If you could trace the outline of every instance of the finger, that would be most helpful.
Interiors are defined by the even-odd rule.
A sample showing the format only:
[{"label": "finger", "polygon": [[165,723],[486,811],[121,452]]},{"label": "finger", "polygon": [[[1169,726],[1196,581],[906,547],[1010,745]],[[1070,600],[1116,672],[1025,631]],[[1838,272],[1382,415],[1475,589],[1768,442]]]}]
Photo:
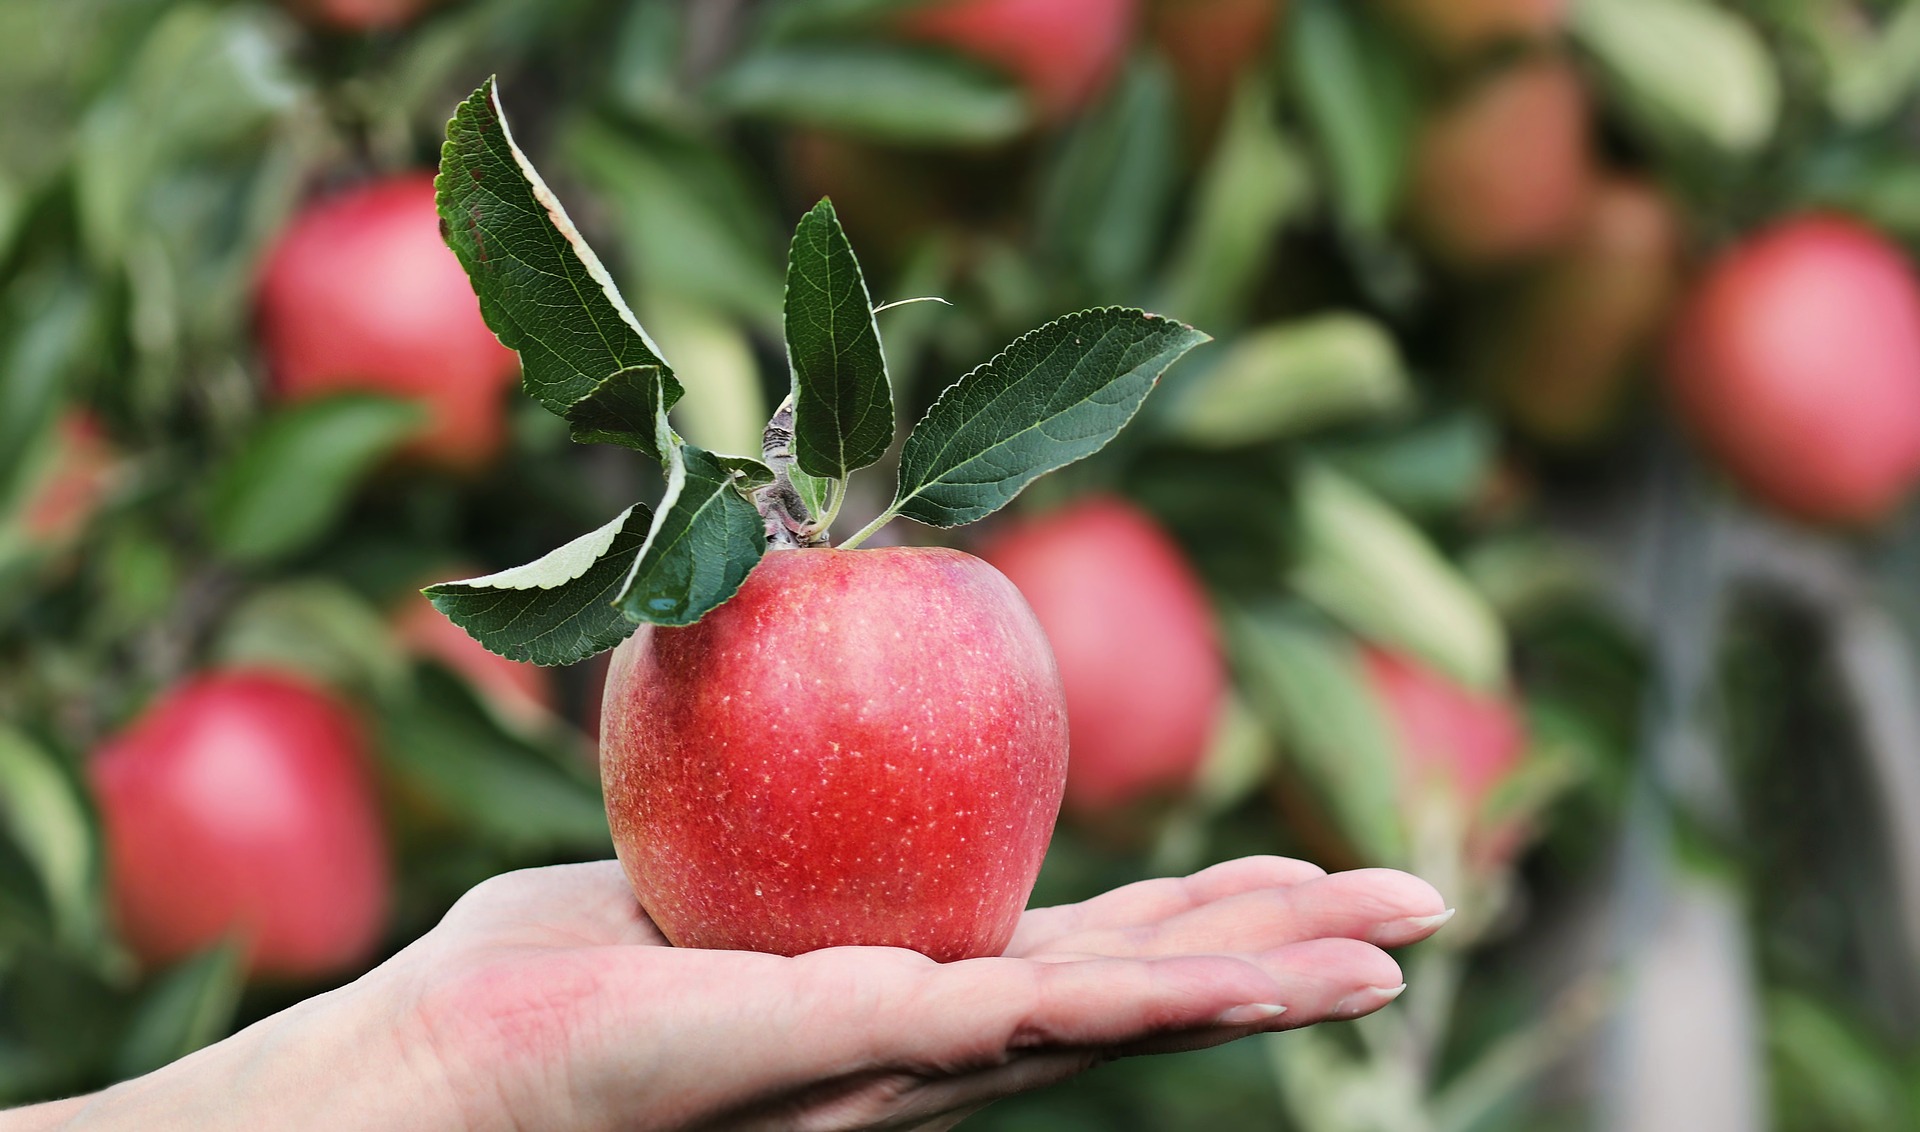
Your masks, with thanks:
[{"label": "finger", "polygon": [[1176,954],[1258,952],[1306,940],[1333,937],[1360,939],[1383,946],[1401,946],[1429,936],[1449,917],[1443,899],[1431,885],[1409,874],[1387,869],[1366,869],[1327,876],[1286,887],[1257,889],[1213,901],[1157,923],[1119,929],[1081,933],[1056,941],[1054,946],[1088,953],[1140,958]]},{"label": "finger", "polygon": [[1156,922],[1218,900],[1251,890],[1287,886],[1325,876],[1325,870],[1308,862],[1274,856],[1252,856],[1225,862],[1185,877],[1159,878],[1134,883],[1078,904],[1029,911],[1023,917],[1006,954],[1021,957],[1047,947],[1060,938],[1089,931],[1120,928]]}]

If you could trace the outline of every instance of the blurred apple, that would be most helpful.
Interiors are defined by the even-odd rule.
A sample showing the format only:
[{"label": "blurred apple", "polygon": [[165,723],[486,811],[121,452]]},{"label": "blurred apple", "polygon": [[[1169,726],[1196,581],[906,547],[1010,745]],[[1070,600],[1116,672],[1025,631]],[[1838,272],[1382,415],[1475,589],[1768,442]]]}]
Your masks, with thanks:
[{"label": "blurred apple", "polygon": [[1560,33],[1567,21],[1568,0],[1376,0],[1382,8],[1436,54],[1446,58],[1463,58],[1502,43],[1545,41]]},{"label": "blurred apple", "polygon": [[418,457],[452,469],[474,471],[494,459],[504,440],[504,397],[517,375],[517,359],[488,330],[464,270],[440,238],[432,175],[421,172],[374,182],[313,203],[293,221],[267,256],[257,295],[259,341],[277,394],[295,401],[353,389],[413,398],[427,406],[431,419],[411,451]]},{"label": "blurred apple", "polygon": [[1588,97],[1572,65],[1559,57],[1537,57],[1518,62],[1482,78],[1428,119],[1419,138],[1409,187],[1408,214],[1415,234],[1442,259],[1462,269],[1497,266],[1545,253],[1565,241],[1578,225],[1593,178]]},{"label": "blurred apple", "polygon": [[[438,662],[465,680],[483,700],[514,722],[533,725],[551,719],[557,702],[551,671],[531,663],[512,660],[492,652],[437,610],[425,597],[415,594],[405,600],[391,620],[396,639],[413,655]],[[479,572],[455,568],[438,574],[439,578],[468,577]]]},{"label": "blurred apple", "polygon": [[899,23],[906,37],[954,49],[1008,74],[1023,86],[1043,119],[1055,122],[1071,117],[1101,94],[1116,73],[1128,49],[1137,14],[1138,0],[935,0],[908,10]]},{"label": "blurred apple", "polygon": [[1814,523],[1861,524],[1883,517],[1920,475],[1920,286],[1901,251],[1871,228],[1838,215],[1808,214],[1782,221],[1728,250],[1712,265],[1687,301],[1674,331],[1667,368],[1674,404],[1699,440],[1739,485],[1765,504]]},{"label": "blurred apple", "polygon": [[1076,815],[1096,818],[1154,794],[1179,792],[1191,784],[1209,745],[1225,692],[1225,667],[1209,602],[1201,583],[1173,540],[1143,511],[1118,497],[1098,496],[1003,528],[980,547],[979,554],[1012,580],[1032,606],[1053,647],[1066,696],[1071,750],[1064,804]]},{"label": "blurred apple", "polygon": [[20,515],[20,528],[29,540],[44,545],[61,545],[72,541],[86,527],[111,483],[119,457],[97,419],[83,410],[69,410],[55,423],[53,441],[46,461],[33,476]]},{"label": "blurred apple", "polygon": [[290,7],[313,22],[344,32],[366,32],[388,30],[408,24],[439,0],[289,0]]},{"label": "blurred apple", "polygon": [[1671,203],[1657,187],[1633,177],[1610,176],[1596,183],[1570,240],[1520,280],[1511,299],[1489,314],[1481,348],[1481,376],[1518,430],[1539,441],[1566,448],[1593,442],[1616,421],[1630,389],[1634,365],[1656,337],[1679,291],[1680,224]]},{"label": "blurred apple", "polygon": [[1177,82],[1194,149],[1204,149],[1218,130],[1242,74],[1273,50],[1276,26],[1283,0],[1154,0],[1147,14],[1151,37],[1171,67]]},{"label": "blurred apple", "polygon": [[105,745],[88,765],[107,845],[113,902],[126,943],[148,964],[168,964],[235,934],[245,938],[248,969],[256,975],[303,978],[346,971],[369,956],[381,933],[389,900],[389,874],[382,827],[359,725],[344,705],[296,677],[266,670],[238,670],[198,676],[166,693],[124,732]]}]

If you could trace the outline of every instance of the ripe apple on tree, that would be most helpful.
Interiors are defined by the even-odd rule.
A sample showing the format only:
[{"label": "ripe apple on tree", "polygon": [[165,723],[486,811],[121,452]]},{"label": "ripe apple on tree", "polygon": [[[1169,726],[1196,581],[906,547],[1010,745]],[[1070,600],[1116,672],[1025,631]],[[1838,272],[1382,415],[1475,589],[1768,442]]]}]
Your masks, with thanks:
[{"label": "ripe apple on tree", "polygon": [[1213,138],[1226,114],[1235,86],[1244,72],[1273,50],[1276,24],[1283,8],[1282,0],[1153,0],[1148,15],[1151,38],[1171,66],[1197,149],[1202,149]]},{"label": "ripe apple on tree", "polygon": [[306,979],[342,971],[365,959],[379,939],[389,899],[389,873],[382,827],[359,724],[344,705],[299,678],[268,670],[234,670],[200,675],[168,691],[127,729],[99,750],[88,767],[104,830],[113,903],[121,933],[147,964],[168,964],[237,934],[245,940],[247,968],[255,975]]},{"label": "ripe apple on tree", "polygon": [[83,409],[65,411],[54,424],[52,440],[43,463],[31,474],[18,515],[19,529],[28,540],[46,547],[71,543],[88,524],[112,482],[119,456],[98,420]]},{"label": "ripe apple on tree", "polygon": [[1135,506],[1117,497],[1100,496],[1015,524],[980,546],[980,555],[1012,580],[1029,602],[1053,647],[1065,693],[1071,737],[1065,800],[1068,810],[1090,816],[1111,812],[1152,794],[1178,792],[1190,786],[1208,749],[1226,692],[1225,666],[1207,596],[1180,549],[1158,524]]},{"label": "ripe apple on tree", "polygon": [[899,20],[900,31],[906,37],[951,48],[1005,72],[1022,84],[1044,121],[1058,122],[1071,117],[1098,97],[1116,74],[1130,44],[1138,11],[1138,0],[933,0],[909,9]]},{"label": "ripe apple on tree", "polygon": [[410,23],[439,0],[289,0],[289,6],[310,20],[338,31],[360,33],[390,30]]},{"label": "ripe apple on tree", "polygon": [[260,346],[277,396],[294,402],[356,389],[415,399],[427,406],[430,421],[409,450],[423,460],[455,470],[474,471],[493,461],[505,438],[503,399],[517,372],[516,359],[490,333],[457,261],[440,240],[432,177],[421,172],[372,182],[317,201],[297,216],[268,253],[258,286],[257,315]]},{"label": "ripe apple on tree", "polygon": [[1738,484],[1760,501],[1785,513],[1814,523],[1863,524],[1884,516],[1920,478],[1920,286],[1901,251],[1863,223],[1836,215],[1810,214],[1785,219],[1737,244],[1713,263],[1685,303],[1672,335],[1667,372],[1674,405],[1700,442]]},{"label": "ripe apple on tree", "polygon": [[1031,332],[945,390],[900,446],[893,502],[838,548],[829,544],[850,474],[881,459],[895,442],[895,415],[873,301],[832,205],[823,200],[801,219],[789,253],[785,323],[793,392],[768,425],[760,458],[716,455],[680,439],[666,416],[682,387],[550,192],[513,146],[491,82],[464,103],[450,125],[438,183],[446,233],[503,341],[521,352],[528,393],[571,424],[575,439],[623,444],[661,462],[667,487],[657,511],[638,505],[530,565],[427,590],[436,606],[495,652],[543,663],[570,663],[618,645],[603,699],[601,765],[615,847],[641,904],[672,943],[795,953],[838,944],[902,945],[943,961],[1002,952],[1036,877],[1066,782],[1067,726],[1059,675],[1039,624],[1013,585],[984,561],[952,550],[856,547],[897,515],[947,528],[997,511],[1038,475],[1097,451],[1129,420],[1168,365],[1206,337],[1175,321],[1120,307],[1080,311]]}]

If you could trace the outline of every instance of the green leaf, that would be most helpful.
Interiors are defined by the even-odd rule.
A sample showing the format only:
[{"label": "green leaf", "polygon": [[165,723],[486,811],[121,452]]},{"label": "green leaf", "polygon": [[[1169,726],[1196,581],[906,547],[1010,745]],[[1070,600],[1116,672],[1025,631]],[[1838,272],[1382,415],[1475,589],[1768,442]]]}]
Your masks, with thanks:
[{"label": "green leaf", "polygon": [[1036,477],[1098,451],[1129,421],[1168,366],[1209,336],[1176,321],[1134,309],[1102,308],[1067,315],[1022,336],[993,359],[964,376],[937,399],[907,439],[902,452],[895,500],[889,511],[933,526],[950,527],[972,522],[1002,507]]},{"label": "green leaf", "polygon": [[709,86],[708,96],[721,110],[888,140],[932,144],[988,144],[1008,140],[1022,133],[1031,122],[1026,99],[1009,81],[985,68],[942,53],[893,45],[810,42],[764,48],[747,55]]},{"label": "green leaf", "polygon": [[1680,147],[1704,143],[1735,155],[1756,152],[1772,136],[1782,107],[1781,78],[1763,40],[1749,23],[1724,7],[1696,0],[1584,0],[1573,8],[1573,28],[1580,41],[1598,57],[1627,110],[1644,126]]},{"label": "green leaf", "polygon": [[483,577],[434,585],[423,591],[435,607],[492,651],[510,659],[546,665],[569,665],[611,648],[630,635],[635,627],[613,604],[643,546],[654,516],[645,506],[634,505],[601,528],[573,540],[531,563]]},{"label": "green leaf", "polygon": [[785,305],[785,334],[793,378],[794,452],[799,468],[813,476],[838,480],[881,459],[894,435],[894,407],[871,301],[859,264],[829,200],[823,199],[804,215],[795,230],[789,256]]},{"label": "green leaf", "polygon": [[567,773],[547,753],[502,729],[480,702],[455,676],[431,664],[418,667],[416,685],[420,694],[410,700],[388,705],[382,716],[383,758],[403,779],[472,828],[508,848],[604,852],[609,841],[603,804],[595,787]]},{"label": "green leaf", "polygon": [[610,443],[633,448],[657,459],[662,458],[655,424],[666,407],[661,403],[665,392],[664,374],[658,365],[640,365],[617,371],[604,379],[561,414],[568,421],[572,440],[583,443]]},{"label": "green leaf", "polygon": [[[491,78],[461,105],[449,123],[436,183],[443,235],[471,278],[486,321],[503,343],[520,353],[525,390],[551,412],[564,416],[574,404],[595,394],[614,374],[639,366],[659,366],[667,408],[681,395],[680,386],[559,201],[512,139],[498,100],[496,84]],[[646,450],[649,429],[632,446]]]},{"label": "green leaf", "polygon": [[96,939],[100,926],[98,913],[101,864],[95,828],[77,784],[50,753],[19,731],[0,724],[0,824],[35,868],[62,939],[81,946]]},{"label": "green leaf", "polygon": [[415,432],[425,416],[419,405],[368,394],[346,394],[283,408],[267,419],[215,475],[208,500],[207,522],[214,545],[231,559],[260,564],[305,549],[326,533],[343,512],[365,476]]},{"label": "green leaf", "polygon": [[1414,425],[1359,439],[1324,452],[1329,462],[1406,513],[1423,516],[1460,512],[1469,506],[1483,487],[1499,451],[1499,435],[1482,413],[1460,409]]},{"label": "green leaf", "polygon": [[404,680],[407,664],[380,611],[354,591],[332,579],[308,578],[284,581],[252,593],[226,617],[211,651],[217,662],[227,665],[284,667],[308,674],[327,686],[379,691]]},{"label": "green leaf", "polygon": [[1341,0],[1302,0],[1296,10],[1289,42],[1302,105],[1327,160],[1340,213],[1348,226],[1371,233],[1383,229],[1395,214],[1405,179],[1417,98],[1410,81],[1415,69],[1387,32],[1360,6]]},{"label": "green leaf", "polygon": [[170,1063],[225,1036],[234,1021],[244,980],[243,949],[232,940],[167,970],[144,995],[131,1020],[114,1061],[114,1076],[124,1079],[138,1076]]},{"label": "green leaf", "polygon": [[1360,634],[1419,657],[1463,683],[1482,689],[1498,688],[1505,681],[1507,644],[1503,627],[1488,604],[1412,523],[1354,482],[1322,465],[1307,465],[1297,484],[1298,545],[1290,582],[1301,593]]},{"label": "green leaf", "polygon": [[1180,172],[1178,126],[1174,86],[1165,66],[1151,60],[1134,65],[1099,111],[1076,127],[1043,190],[1039,228],[1046,253],[1072,266],[1076,278],[1100,294],[1117,295],[1136,292],[1158,245]]},{"label": "green leaf", "polygon": [[739,460],[723,460],[695,446],[680,444],[671,449],[668,471],[668,485],[643,548],[615,602],[629,620],[671,626],[689,625],[734,595],[766,550],[767,529],[758,509],[742,492],[759,476],[742,473]]},{"label": "green leaf", "polygon": [[[754,340],[736,320],[709,306],[685,299],[662,288],[648,288],[639,301],[639,308],[650,323],[660,328],[659,340],[688,372],[700,375],[673,409],[677,430],[689,441],[716,452],[752,453],[761,451],[764,429],[770,414]],[[774,310],[779,308],[777,283]]]},{"label": "green leaf", "polygon": [[1225,622],[1242,683],[1254,706],[1276,727],[1284,741],[1286,754],[1323,800],[1342,831],[1372,862],[1388,865],[1404,862],[1406,846],[1399,806],[1399,775],[1394,737],[1386,727],[1384,714],[1369,687],[1358,656],[1347,639],[1284,609],[1232,612]]},{"label": "green leaf", "polygon": [[1223,448],[1278,439],[1334,424],[1381,415],[1409,407],[1414,396],[1394,338],[1374,320],[1357,314],[1333,313],[1260,329],[1232,341],[1217,363],[1180,387],[1170,413],[1170,429],[1182,439],[1201,446]]}]

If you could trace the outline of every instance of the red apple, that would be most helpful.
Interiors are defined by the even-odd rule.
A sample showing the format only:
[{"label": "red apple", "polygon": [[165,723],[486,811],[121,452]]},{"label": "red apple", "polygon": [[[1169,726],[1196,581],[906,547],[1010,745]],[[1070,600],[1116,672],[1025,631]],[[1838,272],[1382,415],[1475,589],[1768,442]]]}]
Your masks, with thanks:
[{"label": "red apple", "polygon": [[900,946],[946,961],[1002,953],[1031,890],[1055,820],[1066,770],[1067,723],[1057,671],[1040,627],[1013,584],[977,558],[947,549],[777,550],[767,553],[736,596],[689,628],[642,627],[614,653],[602,710],[602,776],[615,848],[642,906],[675,945],[797,953],[842,944]]},{"label": "red apple", "polygon": [[1880,518],[1899,501],[1920,473],[1920,288],[1902,252],[1871,229],[1840,216],[1813,214],[1785,220],[1732,248],[1713,264],[1684,306],[1675,329],[1667,369],[1674,404],[1699,440],[1738,483],[1759,500],[1788,514],[1819,523],[1858,524]]},{"label": "red apple", "polygon": [[279,396],[294,401],[350,390],[367,390],[417,399],[427,406],[431,419],[413,451],[422,458],[453,469],[474,470],[492,460],[504,440],[504,396],[517,374],[517,359],[487,329],[464,270],[440,237],[431,175],[421,172],[371,183],[320,201],[299,214],[268,255],[257,294],[260,344]]},{"label": "red apple", "polygon": [[909,10],[898,25],[905,36],[951,48],[1005,72],[1021,83],[1044,119],[1056,122],[1072,116],[1104,91],[1125,57],[1137,14],[1138,0],[935,0]]},{"label": "red apple", "polygon": [[1013,581],[1032,606],[1055,651],[1073,731],[1065,801],[1069,810],[1088,817],[1110,812],[1154,793],[1179,791],[1191,783],[1208,748],[1225,692],[1225,668],[1208,599],[1195,573],[1171,538],[1136,506],[1118,498],[1101,495],[1008,528],[981,548],[981,555]]},{"label": "red apple", "polygon": [[1149,12],[1151,36],[1173,71],[1196,150],[1205,146],[1216,133],[1242,74],[1274,50],[1274,28],[1282,7],[1282,0],[1154,0]]},{"label": "red apple", "polygon": [[1563,242],[1577,226],[1592,179],[1588,96],[1572,66],[1560,58],[1535,58],[1507,67],[1481,80],[1436,113],[1424,126],[1414,158],[1408,208],[1414,231],[1442,259],[1464,268],[1495,266],[1543,253]]},{"label": "red apple", "polygon": [[1455,794],[1469,815],[1479,812],[1491,791],[1518,768],[1525,751],[1525,729],[1508,695],[1472,690],[1408,657],[1371,647],[1362,656],[1371,687],[1383,706],[1403,760],[1402,765],[1409,788],[1420,789],[1437,784]]},{"label": "red apple", "polygon": [[84,410],[69,410],[55,423],[54,440],[48,461],[40,468],[27,492],[20,518],[21,528],[30,540],[45,545],[64,544],[74,539],[88,523],[110,485],[118,457],[99,422]]},{"label": "red apple", "polygon": [[88,766],[104,826],[114,907],[125,940],[149,964],[167,964],[239,932],[246,940],[248,969],[261,976],[310,977],[346,970],[367,957],[382,931],[390,891],[383,833],[361,733],[353,715],[332,697],[287,674],[254,670],[201,675],[173,689],[98,753]]},{"label": "red apple", "polygon": [[[407,599],[392,617],[393,630],[401,645],[414,655],[436,661],[460,676],[487,702],[510,718],[527,724],[550,719],[557,699],[550,670],[530,663],[512,660],[492,652],[438,611],[425,598],[417,594]],[[440,577],[470,577],[481,571],[453,569],[443,572]]]},{"label": "red apple", "polygon": [[1619,416],[1638,362],[1661,328],[1679,288],[1681,234],[1679,219],[1665,195],[1645,181],[1615,175],[1596,184],[1570,241],[1522,279],[1517,293],[1488,315],[1482,350],[1482,377],[1520,431],[1549,444],[1575,446],[1596,440]]},{"label": "red apple", "polygon": [[390,30],[408,24],[438,0],[289,0],[290,6],[312,21],[344,32],[366,32]]},{"label": "red apple", "polygon": [[1385,10],[1437,54],[1449,58],[1464,57],[1503,43],[1547,40],[1559,34],[1567,21],[1568,0],[1380,0]]}]

